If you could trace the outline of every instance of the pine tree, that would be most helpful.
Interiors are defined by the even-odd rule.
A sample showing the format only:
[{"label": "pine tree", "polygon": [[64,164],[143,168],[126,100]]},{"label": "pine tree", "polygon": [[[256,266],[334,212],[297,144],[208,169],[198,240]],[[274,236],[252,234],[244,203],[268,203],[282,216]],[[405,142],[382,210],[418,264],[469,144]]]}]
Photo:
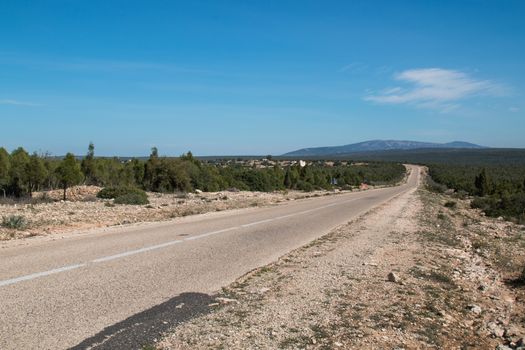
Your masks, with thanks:
[{"label": "pine tree", "polygon": [[284,184],[285,188],[290,189],[292,186],[292,182],[290,168],[287,168],[286,173],[285,171]]},{"label": "pine tree", "polygon": [[56,170],[56,174],[61,185],[63,189],[63,201],[67,200],[66,195],[67,188],[74,185],[79,184],[82,180],[82,173],[80,167],[77,162],[74,155],[71,153],[67,153],[67,154],[60,164]]},{"label": "pine tree", "polygon": [[29,162],[29,155],[21,146],[11,153],[9,174],[10,180],[10,189],[15,196],[18,197],[22,196],[26,191],[25,182],[26,184],[26,167]]},{"label": "pine tree", "polygon": [[42,159],[34,152],[30,157],[29,161],[26,165],[25,170],[25,175],[24,179],[26,183],[26,187],[29,193],[29,196],[32,197],[33,191],[37,190],[40,185],[45,181],[47,174],[47,170]]},{"label": "pine tree", "polygon": [[152,191],[158,191],[160,187],[160,182],[161,182],[159,174],[161,170],[161,163],[158,156],[158,149],[155,147],[153,147],[149,158],[145,165],[144,176],[144,184],[146,189]]},{"label": "pine tree", "polygon": [[484,168],[483,168],[479,175],[475,177],[475,186],[477,190],[479,196],[484,196],[489,194],[490,190],[490,186],[489,179],[486,173],[486,169]]},{"label": "pine tree", "polygon": [[96,166],[94,156],[94,152],[95,148],[93,143],[91,141],[88,147],[88,152],[86,156],[81,163],[81,169],[84,175],[87,184],[97,184],[98,182],[96,176]]}]

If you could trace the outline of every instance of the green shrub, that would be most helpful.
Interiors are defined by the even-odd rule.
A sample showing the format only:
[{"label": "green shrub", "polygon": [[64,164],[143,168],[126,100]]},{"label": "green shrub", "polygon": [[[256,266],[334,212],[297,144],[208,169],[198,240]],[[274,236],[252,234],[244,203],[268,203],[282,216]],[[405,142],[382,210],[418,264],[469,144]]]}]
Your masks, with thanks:
[{"label": "green shrub", "polygon": [[429,176],[427,179],[426,186],[429,191],[437,193],[443,193],[447,190],[447,186],[436,182],[431,178]]},{"label": "green shrub", "polygon": [[458,190],[454,195],[454,197],[461,199],[466,199],[468,195],[468,192],[467,192],[463,190]]},{"label": "green shrub", "polygon": [[98,192],[97,196],[98,198],[107,199],[114,199],[121,196],[129,194],[136,194],[145,195],[144,191],[140,189],[131,187],[106,187],[104,188]]},{"label": "green shrub", "polygon": [[448,208],[456,208],[457,204],[455,201],[448,201],[446,202],[445,202],[444,206]]},{"label": "green shrub", "polygon": [[485,212],[486,216],[496,217],[500,216],[510,218],[516,218],[520,223],[525,217],[525,193],[518,193],[509,195],[508,194],[499,196],[499,195],[480,197],[476,197],[471,203],[471,208],[478,208]]},{"label": "green shrub", "polygon": [[116,197],[114,201],[115,204],[141,205],[144,205],[149,203],[146,193],[142,191],[142,193],[138,192],[129,193]]},{"label": "green shrub", "polygon": [[314,190],[314,186],[310,183],[305,181],[299,181],[297,184],[297,189],[302,191],[309,192],[313,191]]},{"label": "green shrub", "polygon": [[28,221],[26,220],[24,216],[18,215],[9,215],[11,216],[3,217],[2,222],[2,226],[3,226],[7,228],[21,230],[25,229],[28,225]]}]

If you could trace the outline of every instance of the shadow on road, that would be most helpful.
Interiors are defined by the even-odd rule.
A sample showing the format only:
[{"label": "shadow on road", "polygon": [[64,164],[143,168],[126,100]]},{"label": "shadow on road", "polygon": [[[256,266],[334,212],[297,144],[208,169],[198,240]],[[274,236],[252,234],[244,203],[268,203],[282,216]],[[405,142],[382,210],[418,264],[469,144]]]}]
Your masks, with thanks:
[{"label": "shadow on road", "polygon": [[132,316],[120,322],[106,328],[94,336],[83,341],[70,349],[78,350],[83,349],[95,349],[99,350],[106,349],[141,349],[143,345],[152,344],[164,332],[175,326],[192,318],[209,312],[210,307],[208,305],[213,302],[215,296],[199,293],[184,293],[154,307]]}]

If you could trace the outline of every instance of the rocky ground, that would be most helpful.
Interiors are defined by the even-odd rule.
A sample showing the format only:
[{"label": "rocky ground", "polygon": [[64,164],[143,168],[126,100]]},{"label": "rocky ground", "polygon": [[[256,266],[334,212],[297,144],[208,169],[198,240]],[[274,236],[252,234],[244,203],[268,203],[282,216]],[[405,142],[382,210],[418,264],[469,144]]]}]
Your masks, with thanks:
[{"label": "rocky ground", "polygon": [[469,209],[469,202],[419,189],[402,195],[306,246],[284,256],[277,262],[251,272],[221,292],[209,306],[209,312],[174,328],[153,345],[144,348],[173,349],[424,349],[525,349],[525,286],[518,278],[525,263],[525,227],[483,217],[480,212]]},{"label": "rocky ground", "polygon": [[[165,194],[157,193],[148,193],[150,204],[146,205],[114,205],[112,200],[103,200],[96,197],[101,188],[94,186],[77,186],[67,190],[68,201],[61,201],[63,195],[61,190],[34,194],[34,199],[28,202],[17,203],[10,201],[0,202],[0,241],[9,239],[60,233],[110,226],[135,223],[168,220],[178,217],[209,212],[258,206],[275,205],[282,202],[304,198],[342,193],[337,191],[316,191],[307,193],[298,191],[276,192],[272,193],[239,191]],[[2,225],[2,221],[13,216],[23,216],[23,223],[17,228],[11,228]]]}]

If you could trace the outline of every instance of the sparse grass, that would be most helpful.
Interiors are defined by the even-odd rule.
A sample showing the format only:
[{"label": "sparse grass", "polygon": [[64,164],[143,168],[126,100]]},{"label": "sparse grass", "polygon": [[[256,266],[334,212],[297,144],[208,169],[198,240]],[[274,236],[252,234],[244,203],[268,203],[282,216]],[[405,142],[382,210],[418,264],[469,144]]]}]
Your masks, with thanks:
[{"label": "sparse grass", "polygon": [[11,216],[3,217],[2,222],[2,226],[11,229],[22,230],[28,227],[28,223],[27,219],[23,216],[19,215],[9,215]]},{"label": "sparse grass", "polygon": [[279,348],[281,349],[294,348],[294,349],[299,348],[306,348],[306,346],[312,343],[310,338],[308,336],[304,335],[299,335],[295,337],[290,337],[286,338],[279,343]]},{"label": "sparse grass", "polygon": [[438,243],[452,247],[457,247],[460,242],[457,237],[454,236],[449,234],[437,232],[429,230],[424,230],[426,231],[421,231],[420,234],[425,240]]},{"label": "sparse grass", "polygon": [[1,197],[0,195],[0,205],[33,205],[49,203],[54,202],[54,200],[49,197],[46,193],[45,193],[38,197],[23,197],[19,198],[9,197]]},{"label": "sparse grass", "polygon": [[198,211],[194,210],[190,208],[188,208],[180,212],[180,216],[187,216],[191,215],[198,214]]},{"label": "sparse grass", "polygon": [[447,275],[441,272],[436,271],[432,271],[425,276],[430,280],[435,281],[441,283],[447,284],[451,286],[455,286],[455,284],[453,280]]},{"label": "sparse grass", "polygon": [[517,280],[519,282],[524,285],[525,285],[525,266],[524,266],[522,271]]},{"label": "sparse grass", "polygon": [[472,248],[475,250],[485,250],[490,248],[490,244],[484,239],[474,239],[476,240],[472,240]]},{"label": "sparse grass", "polygon": [[310,325],[310,329],[314,332],[314,337],[317,339],[321,339],[328,338],[329,336],[329,334],[324,328],[317,324],[312,324],[314,325]]}]

